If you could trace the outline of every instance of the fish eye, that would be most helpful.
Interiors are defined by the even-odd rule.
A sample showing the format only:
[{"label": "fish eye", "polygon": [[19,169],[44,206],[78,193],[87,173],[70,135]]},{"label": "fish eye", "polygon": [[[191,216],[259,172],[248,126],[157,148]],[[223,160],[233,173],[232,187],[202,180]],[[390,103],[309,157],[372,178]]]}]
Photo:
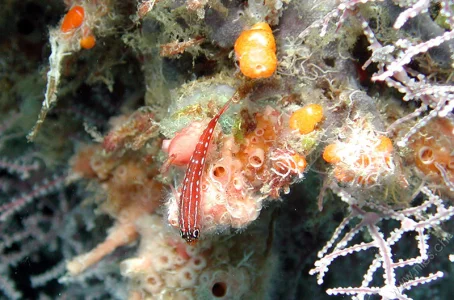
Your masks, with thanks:
[{"label": "fish eye", "polygon": [[196,239],[199,237],[199,232],[200,234],[199,229],[195,229],[192,234],[192,236],[195,240]]}]

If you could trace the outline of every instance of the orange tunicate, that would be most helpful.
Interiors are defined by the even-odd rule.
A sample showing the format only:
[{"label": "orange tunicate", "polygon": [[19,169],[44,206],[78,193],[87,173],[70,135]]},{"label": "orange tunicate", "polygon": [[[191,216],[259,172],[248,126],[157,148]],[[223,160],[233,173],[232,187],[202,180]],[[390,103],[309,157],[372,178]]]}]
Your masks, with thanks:
[{"label": "orange tunicate", "polygon": [[84,8],[81,6],[74,6],[67,12],[63,20],[61,27],[61,32],[66,33],[81,26],[84,20]]},{"label": "orange tunicate", "polygon": [[339,149],[337,148],[339,148],[337,144],[329,144],[324,150],[323,154],[323,158],[326,162],[334,164],[340,162],[341,160],[341,159],[338,153]]},{"label": "orange tunicate", "polygon": [[289,123],[289,127],[294,130],[298,129],[301,134],[307,134],[313,131],[315,127],[323,118],[323,109],[321,105],[315,104],[309,104],[292,113]]},{"label": "orange tunicate", "polygon": [[254,25],[251,29],[243,31],[235,42],[234,49],[239,62],[241,72],[247,77],[254,78],[267,78],[273,75],[277,67],[276,46],[275,40],[270,26],[266,22],[261,22]]},{"label": "orange tunicate", "polygon": [[94,36],[93,35],[89,35],[81,38],[80,42],[80,46],[85,49],[90,49],[94,47],[96,43],[96,40]]}]

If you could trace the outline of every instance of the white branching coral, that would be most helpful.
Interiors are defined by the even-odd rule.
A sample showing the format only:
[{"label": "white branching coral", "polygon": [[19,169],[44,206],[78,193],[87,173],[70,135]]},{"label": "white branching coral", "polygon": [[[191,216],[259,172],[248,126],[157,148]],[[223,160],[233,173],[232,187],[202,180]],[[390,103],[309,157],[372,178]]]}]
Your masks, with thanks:
[{"label": "white branching coral", "polygon": [[[357,299],[363,299],[367,295],[379,295],[384,299],[409,299],[403,292],[417,285],[424,284],[443,276],[441,271],[421,277],[396,279],[396,269],[422,264],[428,259],[429,246],[427,242],[429,238],[427,231],[438,226],[442,222],[451,218],[454,214],[454,206],[446,207],[442,199],[435,195],[426,186],[420,190],[428,199],[418,206],[396,211],[380,203],[355,199],[350,195],[338,187],[333,187],[334,191],[346,202],[350,205],[350,214],[339,224],[332,237],[318,254],[318,259],[310,271],[310,275],[317,275],[317,284],[322,284],[331,262],[341,257],[374,248],[378,250],[366,273],[360,287],[347,287],[331,288],[327,290],[327,294],[334,295],[342,294],[349,295],[355,295]],[[399,241],[406,232],[414,232],[419,253],[417,257],[396,260],[391,247]],[[386,238],[378,223],[393,220],[399,222],[400,226],[395,228]],[[383,277],[384,281],[382,287],[370,286],[379,267],[383,269]],[[367,228],[371,241],[350,244],[359,233]],[[354,220],[359,218],[360,222],[350,230],[346,229]]]}]

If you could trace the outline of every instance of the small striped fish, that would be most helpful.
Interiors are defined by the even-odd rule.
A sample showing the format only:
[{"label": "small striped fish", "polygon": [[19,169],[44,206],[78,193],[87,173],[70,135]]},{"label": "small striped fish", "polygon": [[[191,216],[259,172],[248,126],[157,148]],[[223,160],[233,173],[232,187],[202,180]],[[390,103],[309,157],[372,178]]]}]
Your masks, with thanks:
[{"label": "small striped fish", "polygon": [[195,243],[199,237],[200,233],[200,228],[201,214],[200,210],[201,192],[201,183],[208,149],[213,136],[214,130],[220,117],[227,109],[232,101],[230,99],[223,107],[210,121],[200,137],[195,149],[191,157],[183,182],[182,192],[180,197],[179,210],[179,224],[181,237],[186,240],[189,244]]}]

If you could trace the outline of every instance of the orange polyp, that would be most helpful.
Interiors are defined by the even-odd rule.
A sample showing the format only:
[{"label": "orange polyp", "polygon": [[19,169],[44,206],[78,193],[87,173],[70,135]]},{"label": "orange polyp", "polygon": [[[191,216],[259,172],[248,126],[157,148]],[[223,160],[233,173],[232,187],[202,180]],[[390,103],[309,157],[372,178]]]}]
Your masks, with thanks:
[{"label": "orange polyp", "polygon": [[275,40],[270,27],[267,23],[262,22],[254,25],[251,29],[243,31],[236,41],[234,47],[235,53],[238,58],[241,72],[247,77],[254,78],[267,78],[273,75],[277,67],[276,46]]},{"label": "orange polyp", "polygon": [[96,43],[96,40],[94,36],[92,35],[87,35],[89,36],[82,37],[80,41],[80,46],[85,49],[90,49],[94,47]]},{"label": "orange polyp", "polygon": [[84,20],[84,8],[80,6],[74,6],[67,12],[63,20],[61,27],[61,32],[66,33],[81,26]]},{"label": "orange polyp", "polygon": [[347,183],[352,182],[354,179],[354,174],[350,171],[346,170],[339,166],[336,166],[334,169],[333,174],[334,172],[334,177],[335,177],[337,181]]},{"label": "orange polyp", "polygon": [[370,158],[370,157],[362,153],[356,162],[356,163],[360,168],[364,169],[368,167],[369,167],[369,165],[373,164],[375,160]]},{"label": "orange polyp", "polygon": [[291,115],[289,123],[289,127],[294,130],[298,129],[301,134],[307,134],[313,131],[315,127],[323,118],[323,109],[321,105],[315,104],[310,104],[301,108],[296,111]]},{"label": "orange polyp", "polygon": [[392,142],[388,137],[384,136],[380,136],[379,139],[380,139],[380,143],[379,144],[376,148],[376,150],[385,154],[391,154],[393,150],[393,147]]},{"label": "orange polyp", "polygon": [[334,164],[340,162],[341,160],[340,156],[338,155],[339,147],[335,144],[329,144],[324,150],[323,154],[323,158],[326,162]]}]

